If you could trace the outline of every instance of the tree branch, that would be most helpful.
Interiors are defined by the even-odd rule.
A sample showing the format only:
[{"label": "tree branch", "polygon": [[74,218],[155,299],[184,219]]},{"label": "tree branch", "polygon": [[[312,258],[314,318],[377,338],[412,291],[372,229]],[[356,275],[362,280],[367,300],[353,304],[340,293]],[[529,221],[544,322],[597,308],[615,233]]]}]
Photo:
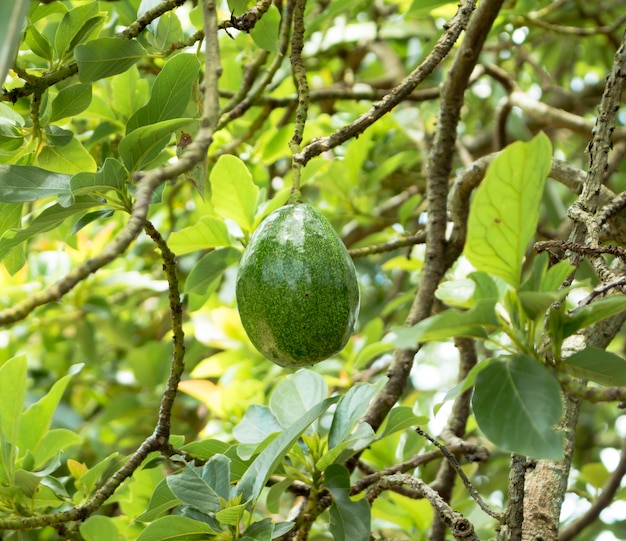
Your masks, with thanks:
[{"label": "tree branch", "polygon": [[370,110],[362,115],[349,125],[342,128],[329,136],[316,139],[304,147],[305,148],[293,158],[304,166],[312,158],[326,151],[336,147],[353,137],[357,136],[409,96],[416,87],[427,78],[447,55],[465,27],[475,6],[475,0],[463,0],[457,13],[448,25],[447,29],[435,45],[431,52],[422,63],[397,86],[382,99],[374,104]]}]

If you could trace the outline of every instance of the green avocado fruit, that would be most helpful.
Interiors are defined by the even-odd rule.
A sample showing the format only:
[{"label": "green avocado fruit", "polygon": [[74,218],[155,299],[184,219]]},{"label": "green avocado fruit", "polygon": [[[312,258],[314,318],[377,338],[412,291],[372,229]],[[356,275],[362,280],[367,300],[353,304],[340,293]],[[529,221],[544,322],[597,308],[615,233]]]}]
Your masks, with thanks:
[{"label": "green avocado fruit", "polygon": [[284,206],[268,215],[254,233],[242,256],[236,282],[236,298],[243,327],[254,346],[266,357],[280,366],[294,368],[312,365],[330,357],[344,348],[354,330],[359,309],[360,297],[355,268],[346,248],[328,220],[309,204],[297,203]]}]

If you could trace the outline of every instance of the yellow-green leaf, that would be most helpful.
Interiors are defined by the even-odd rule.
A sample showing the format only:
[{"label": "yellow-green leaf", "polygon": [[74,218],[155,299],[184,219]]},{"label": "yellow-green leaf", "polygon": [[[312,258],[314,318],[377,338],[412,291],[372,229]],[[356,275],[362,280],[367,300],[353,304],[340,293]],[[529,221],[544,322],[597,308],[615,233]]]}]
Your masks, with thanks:
[{"label": "yellow-green leaf", "polygon": [[539,207],[546,179],[551,167],[551,143],[545,134],[540,133],[529,142],[516,142],[504,149],[491,163],[481,184],[477,190],[471,205],[465,249],[465,255],[472,265],[478,270],[498,276],[514,287],[519,287],[521,276],[521,269],[527,248],[534,235],[539,217]]}]

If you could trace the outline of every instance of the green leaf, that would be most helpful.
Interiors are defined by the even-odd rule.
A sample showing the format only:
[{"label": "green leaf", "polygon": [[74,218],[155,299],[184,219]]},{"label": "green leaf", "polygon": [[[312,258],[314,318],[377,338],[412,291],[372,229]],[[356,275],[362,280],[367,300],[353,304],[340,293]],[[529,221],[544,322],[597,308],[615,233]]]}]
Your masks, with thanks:
[{"label": "green leaf", "polygon": [[231,489],[230,485],[231,479],[230,469],[231,459],[222,454],[216,454],[203,466],[201,474],[203,479],[215,492],[221,499],[226,501],[230,499],[230,495]]},{"label": "green leaf", "polygon": [[212,282],[223,274],[226,269],[238,262],[241,257],[241,252],[235,248],[229,247],[216,249],[202,257],[194,266],[191,270],[186,280],[184,288],[184,293],[192,293],[203,294]]},{"label": "green leaf", "polygon": [[340,443],[350,435],[355,425],[367,409],[371,400],[378,390],[378,386],[365,383],[361,383],[352,387],[340,398],[334,413],[329,433],[328,448],[331,449]]},{"label": "green leaf", "polygon": [[14,125],[6,123],[0,123],[0,148],[2,152],[10,153],[22,147],[25,139],[20,130]]},{"label": "green leaf", "polygon": [[168,240],[168,245],[173,252],[179,255],[215,247],[231,246],[233,243],[228,232],[226,225],[222,219],[212,216],[203,216],[193,225],[171,234]]},{"label": "green leaf", "polygon": [[504,450],[536,458],[557,459],[562,457],[563,435],[554,431],[554,427],[563,414],[563,407],[560,386],[552,374],[537,360],[527,355],[518,354],[504,361],[490,363],[477,375],[472,403],[475,416],[479,427],[492,442]]},{"label": "green leaf", "polygon": [[563,290],[559,291],[518,291],[517,294],[522,307],[527,316],[532,320],[545,316],[547,310],[553,303],[562,298],[567,294],[567,290]]},{"label": "green leaf", "polygon": [[582,329],[590,326],[598,322],[620,313],[626,310],[626,297],[619,295],[612,296],[600,299],[590,304],[574,310],[571,314],[565,315],[565,321],[563,325],[563,336],[566,337],[571,335]]},{"label": "green leaf", "polygon": [[2,36],[2,47],[0,47],[0,82],[4,83],[9,70],[13,64],[21,40],[27,13],[30,5],[30,0],[14,0],[0,2],[0,36]]},{"label": "green leaf", "polygon": [[200,541],[208,539],[211,534],[217,533],[207,524],[187,517],[179,516],[165,516],[149,524],[137,537],[137,541]]},{"label": "green leaf", "polygon": [[174,132],[194,122],[194,119],[188,118],[180,118],[176,119],[172,119],[141,127],[136,129],[124,137],[119,144],[119,153],[128,171],[134,171],[142,169],[155,159],[166,146]]},{"label": "green leaf", "polygon": [[60,146],[47,145],[42,148],[37,158],[37,163],[43,168],[52,171],[74,174],[85,171],[97,171],[97,166],[96,161],[80,142],[73,136],[66,145]]},{"label": "green leaf", "polygon": [[12,444],[17,445],[22,421],[22,413],[26,392],[27,370],[27,363],[25,355],[20,355],[10,359],[0,366],[0,434],[1,438]]},{"label": "green leaf", "polygon": [[247,504],[243,502],[242,504],[234,505],[227,507],[216,513],[215,518],[222,524],[233,526],[239,525],[243,518]]},{"label": "green leaf", "polygon": [[535,232],[539,217],[540,204],[544,186],[551,167],[551,143],[545,134],[540,133],[528,143],[516,142],[505,148],[490,164],[485,177],[476,191],[470,210],[465,251],[465,256],[476,269],[498,276],[517,289],[520,284],[521,270],[525,253]]},{"label": "green leaf", "polygon": [[52,61],[54,56],[51,43],[47,36],[39,32],[35,25],[29,24],[25,39],[26,45],[37,55],[49,61]]},{"label": "green leaf", "polygon": [[56,173],[35,166],[19,165],[8,165],[2,164],[0,168],[0,201],[8,203],[20,203],[69,193],[69,186],[71,175]]},{"label": "green leaf", "polygon": [[144,49],[137,41],[118,38],[99,38],[77,46],[74,53],[78,68],[79,80],[83,83],[88,83],[124,72],[143,57],[146,53]]},{"label": "green leaf", "polygon": [[152,492],[148,506],[145,512],[136,517],[137,522],[153,522],[160,516],[171,509],[182,504],[183,502],[177,498],[171,490],[168,484],[168,478],[166,477],[158,483]]},{"label": "green leaf", "polygon": [[119,538],[119,532],[115,523],[111,517],[99,515],[92,515],[84,522],[79,527],[80,532],[85,541],[111,541]]},{"label": "green leaf", "polygon": [[325,379],[317,373],[310,370],[302,369],[288,376],[279,383],[272,392],[269,399],[269,405],[270,409],[280,424],[285,428],[296,422],[303,414],[328,396],[328,386]]},{"label": "green leaf", "polygon": [[180,499],[184,503],[204,513],[213,513],[219,511],[221,508],[220,498],[216,492],[201,476],[201,469],[191,466],[187,466],[180,473],[173,475],[167,476],[167,482],[170,489],[176,498]]},{"label": "green leaf", "polygon": [[363,368],[372,360],[386,353],[388,353],[395,349],[395,345],[390,342],[379,341],[368,344],[359,351],[354,361],[355,368]]},{"label": "green leaf", "polygon": [[241,227],[244,232],[250,232],[253,226],[258,197],[259,189],[254,183],[251,175],[243,161],[234,155],[221,155],[212,169],[209,178],[212,192],[211,199],[216,213],[223,218],[233,220]]},{"label": "green leaf", "polygon": [[21,426],[17,443],[21,450],[37,453],[39,446],[50,427],[53,415],[73,374],[69,374],[57,380],[47,394],[42,397],[39,401],[29,406],[23,415],[23,422]]},{"label": "green leaf", "polygon": [[268,479],[285,455],[311,423],[321,416],[331,405],[337,402],[338,397],[330,397],[317,404],[306,412],[292,425],[271,442],[256,458],[244,474],[237,485],[236,493],[242,495],[244,501],[256,501]]},{"label": "green leaf", "polygon": [[73,176],[70,181],[70,188],[73,196],[95,194],[99,195],[110,190],[114,190],[121,193],[125,192],[125,183],[128,178],[128,173],[122,164],[114,158],[106,158],[100,170],[94,173],[81,172]]},{"label": "green leaf", "polygon": [[78,6],[66,12],[56,30],[55,37],[55,49],[58,58],[62,60],[72,51],[77,44],[89,34],[94,27],[102,18],[98,16],[98,6],[95,2]]},{"label": "green leaf", "polygon": [[99,201],[89,198],[77,198],[76,202],[70,207],[66,208],[59,204],[55,204],[43,210],[30,224],[27,228],[17,230],[13,229],[6,231],[0,240],[0,261],[3,261],[10,253],[24,242],[36,235],[56,228],[67,219],[72,216],[83,211],[100,204]]},{"label": "green leaf", "polygon": [[127,134],[139,127],[157,123],[162,121],[182,117],[192,95],[193,86],[197,79],[200,67],[199,61],[195,56],[188,54],[178,54],[169,59],[155,79],[152,89],[150,98],[147,104],[136,111],[128,120],[126,130]]},{"label": "green leaf", "polygon": [[[0,240],[8,230],[20,228],[21,223],[23,204],[21,203],[13,204],[11,203],[0,203]],[[11,255],[4,260],[4,265],[7,271],[13,276],[25,263],[25,252],[22,246],[22,249],[17,249],[13,251]]]},{"label": "green leaf", "polygon": [[483,339],[488,338],[488,331],[496,330],[501,326],[495,311],[496,299],[486,299],[477,302],[475,306],[469,310],[465,311],[450,309],[422,321],[410,327],[393,327],[394,338],[393,343],[400,348],[413,348],[420,342],[445,340],[454,337],[467,337]]},{"label": "green leaf", "polygon": [[422,425],[428,422],[428,418],[424,416],[419,416],[414,413],[412,408],[408,406],[397,406],[392,408],[388,416],[382,433],[379,437],[382,439],[393,433]]},{"label": "green leaf", "polygon": [[92,85],[88,84],[75,84],[61,90],[53,100],[51,104],[51,110],[49,122],[54,122],[58,120],[76,115],[88,108],[92,99]]},{"label": "green leaf", "polygon": [[333,503],[330,509],[330,531],[335,541],[368,541],[370,537],[371,512],[367,500],[363,499],[355,501],[349,498],[350,488],[350,476],[346,467],[339,464],[332,464],[324,472],[324,483],[333,497]]},{"label": "green leaf", "polygon": [[74,135],[72,131],[65,129],[53,124],[48,124],[45,128],[44,132],[46,141],[50,146],[54,147],[58,147],[65,146],[71,143]]},{"label": "green leaf", "polygon": [[566,359],[562,365],[564,371],[577,378],[593,381],[600,384],[608,386],[626,386],[626,360],[618,355],[599,348],[589,347],[575,353]]},{"label": "green leaf", "polygon": [[268,10],[256,24],[250,32],[252,38],[257,46],[270,52],[278,53],[278,41],[280,21],[281,17],[278,8],[272,4]]},{"label": "green leaf", "polygon": [[68,449],[70,447],[81,443],[82,439],[77,433],[68,429],[60,428],[54,428],[46,432],[42,438],[34,455],[34,461],[35,467],[39,467],[50,460],[61,451]]},{"label": "green leaf", "polygon": [[270,434],[282,431],[284,427],[279,423],[276,417],[267,406],[253,404],[249,406],[240,422],[233,428],[232,434],[239,442],[249,444],[255,444],[264,441]]}]

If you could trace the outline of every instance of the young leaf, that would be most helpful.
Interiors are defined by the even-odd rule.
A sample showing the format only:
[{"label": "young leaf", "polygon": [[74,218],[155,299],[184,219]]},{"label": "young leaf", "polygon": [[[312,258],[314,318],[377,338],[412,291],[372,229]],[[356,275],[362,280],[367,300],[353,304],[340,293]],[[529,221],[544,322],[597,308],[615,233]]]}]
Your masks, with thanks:
[{"label": "young leaf", "polygon": [[382,434],[379,435],[381,439],[393,433],[422,425],[428,422],[428,418],[424,416],[419,416],[414,413],[412,407],[406,406],[397,406],[392,408],[385,422]]},{"label": "young leaf", "polygon": [[2,164],[0,168],[0,201],[8,203],[18,203],[32,201],[43,198],[69,193],[69,186],[71,175],[56,173],[38,167],[22,165],[8,165]]},{"label": "young leaf", "polygon": [[500,277],[514,287],[519,287],[521,278],[521,270],[525,252],[535,232],[539,217],[539,208],[545,182],[551,167],[551,143],[545,134],[540,133],[528,143],[516,142],[505,148],[491,163],[482,182],[476,191],[469,215],[465,255],[472,265],[477,269]]},{"label": "young leaf", "polygon": [[394,327],[393,331],[396,337],[393,342],[398,348],[408,348],[415,347],[419,342],[444,340],[454,337],[469,337],[483,339],[487,338],[489,330],[496,330],[500,325],[495,309],[496,299],[486,299],[476,302],[474,307],[466,311],[462,311],[451,309],[430,317],[411,327]]},{"label": "young leaf", "polygon": [[356,501],[350,500],[350,476],[346,467],[339,464],[332,464],[324,471],[325,485],[331,493],[334,501],[330,509],[330,529],[335,541],[368,541],[370,537],[371,511],[367,500],[361,499]]},{"label": "young leaf", "polygon": [[523,354],[518,354],[509,359],[490,363],[477,375],[472,403],[475,416],[479,427],[492,442],[504,450],[536,458],[559,459],[562,455],[563,436],[554,431],[554,426],[561,418],[563,409],[560,386],[551,373],[537,360]]},{"label": "young leaf", "polygon": [[79,80],[83,83],[88,83],[124,72],[147,53],[137,41],[106,37],[89,41],[88,43],[79,45],[75,48],[75,57],[78,67]]},{"label": "young leaf", "polygon": [[285,455],[311,423],[321,416],[329,407],[337,401],[339,397],[330,397],[317,404],[306,412],[292,425],[271,442],[256,458],[244,474],[237,485],[237,494],[241,494],[244,501],[253,501],[257,499],[267,480]]},{"label": "young leaf", "polygon": [[561,365],[564,371],[577,378],[590,380],[603,385],[610,386],[626,386],[626,360],[618,355],[599,348],[589,347],[575,353],[564,360],[565,362]]},{"label": "young leaf", "polygon": [[252,176],[243,161],[234,155],[221,155],[211,171],[209,179],[211,186],[211,200],[216,213],[223,218],[232,219],[246,232],[250,232],[253,226],[259,190],[252,180]]},{"label": "young leaf", "polygon": [[148,103],[136,111],[128,120],[126,130],[127,134],[139,127],[157,123],[163,121],[181,117],[185,111],[192,94],[193,85],[197,78],[200,66],[197,58],[189,54],[180,54],[172,57],[167,61],[155,79]]},{"label": "young leaf", "polygon": [[194,122],[194,119],[188,118],[177,118],[168,120],[145,126],[136,129],[124,137],[119,144],[119,153],[128,171],[140,170],[153,161],[166,146],[174,132]]},{"label": "young leaf", "polygon": [[85,522],[80,525],[79,530],[85,541],[110,541],[115,539],[119,539],[119,532],[113,518],[101,515],[91,515]]},{"label": "young leaf", "polygon": [[235,248],[229,247],[216,249],[202,257],[194,266],[190,272],[185,283],[184,290],[185,293],[194,293],[203,294],[214,280],[220,277],[227,268],[238,262],[241,257],[241,252]]},{"label": "young leaf", "polygon": [[215,247],[231,246],[233,243],[228,232],[227,227],[223,220],[214,216],[202,216],[195,224],[178,231],[171,234],[168,240],[168,245],[173,252],[179,255]]}]

